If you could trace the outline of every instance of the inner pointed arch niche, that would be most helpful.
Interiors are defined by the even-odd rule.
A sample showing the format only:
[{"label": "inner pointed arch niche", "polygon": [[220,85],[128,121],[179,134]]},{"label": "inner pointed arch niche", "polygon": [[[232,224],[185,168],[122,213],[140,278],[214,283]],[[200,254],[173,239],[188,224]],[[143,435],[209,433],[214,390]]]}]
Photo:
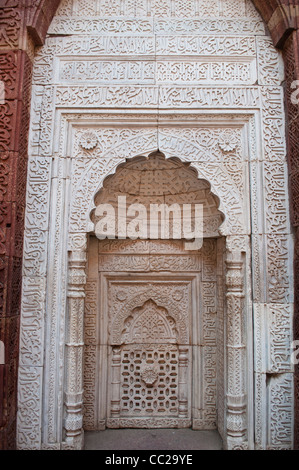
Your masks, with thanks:
[{"label": "inner pointed arch niche", "polygon": [[[220,228],[225,219],[224,215],[219,209],[220,203],[218,197],[211,192],[211,186],[209,182],[199,178],[197,170],[188,163],[182,161],[176,157],[166,158],[164,154],[158,150],[147,157],[141,156],[130,159],[118,166],[115,173],[105,178],[103,186],[95,196],[95,208],[102,204],[109,204],[117,209],[118,197],[125,196],[127,205],[140,204],[146,207],[148,215],[147,221],[150,221],[150,204],[164,204],[170,206],[178,203],[181,208],[184,204],[203,205],[203,236],[207,237],[220,237]],[[92,222],[96,223],[96,208],[91,213]]]},{"label": "inner pointed arch niche", "polygon": [[[201,250],[185,251],[184,239],[112,239],[98,240],[94,235],[90,236],[89,245],[88,280],[86,289],[85,336],[85,367],[84,424],[85,430],[98,430],[107,428],[171,428],[218,429],[224,427],[224,366],[222,360],[217,361],[217,356],[223,357],[224,332],[223,307],[221,276],[223,243],[219,229],[225,218],[219,210],[220,201],[211,191],[211,186],[206,180],[198,178],[197,171],[188,163],[184,163],[178,158],[167,158],[159,150],[146,157],[139,156],[119,165],[114,174],[106,177],[100,190],[95,197],[95,206],[110,204],[116,208],[118,196],[126,196],[128,205],[137,203],[149,208],[150,204],[202,204],[204,217],[204,241]],[[95,209],[90,218],[96,222]]]},{"label": "inner pointed arch niche", "polygon": [[121,338],[121,343],[144,343],[150,341],[151,343],[155,343],[159,341],[164,341],[174,343],[178,342],[178,334],[175,321],[169,314],[165,308],[161,308],[150,298],[142,307],[138,307],[131,312],[124,323]]}]

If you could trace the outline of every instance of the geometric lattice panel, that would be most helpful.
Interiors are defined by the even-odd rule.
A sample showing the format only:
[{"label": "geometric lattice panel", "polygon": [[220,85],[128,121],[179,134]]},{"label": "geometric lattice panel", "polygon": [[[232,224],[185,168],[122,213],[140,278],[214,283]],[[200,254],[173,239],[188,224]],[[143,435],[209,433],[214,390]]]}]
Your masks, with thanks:
[{"label": "geometric lattice panel", "polygon": [[178,347],[175,345],[151,345],[139,346],[132,345],[123,347],[121,355],[121,405],[120,415],[123,417],[135,417],[160,416],[177,417],[179,409],[178,400]]}]

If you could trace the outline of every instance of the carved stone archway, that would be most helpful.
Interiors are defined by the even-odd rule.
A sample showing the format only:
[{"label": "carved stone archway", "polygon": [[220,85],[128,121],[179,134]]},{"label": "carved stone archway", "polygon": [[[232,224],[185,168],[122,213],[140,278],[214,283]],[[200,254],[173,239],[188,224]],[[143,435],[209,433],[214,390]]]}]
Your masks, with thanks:
[{"label": "carved stone archway", "polygon": [[[242,370],[245,349],[243,344],[244,318],[249,332],[252,305],[254,301],[256,336],[256,407],[253,411],[252,400],[247,401],[251,418],[249,447],[291,447],[290,413],[292,390],[292,376],[288,353],[283,363],[277,360],[276,353],[266,358],[262,346],[269,325],[269,346],[275,353],[279,348],[276,335],[280,325],[286,325],[284,351],[288,350],[290,337],[291,297],[288,278],[291,241],[286,205],[285,182],[282,99],[280,61],[264,31],[264,26],[248,2],[242,2],[254,19],[258,34],[257,43],[250,38],[248,44],[237,41],[233,44],[259,64],[258,78],[246,58],[240,67],[251,72],[240,77],[249,84],[210,87],[203,85],[181,86],[180,77],[176,87],[163,86],[157,95],[157,88],[141,86],[137,91],[127,84],[108,88],[55,85],[52,81],[52,55],[58,54],[63,78],[67,80],[69,64],[64,55],[74,46],[69,43],[68,31],[60,49],[61,30],[65,25],[58,16],[50,29],[51,38],[35,60],[45,68],[35,70],[34,101],[28,184],[22,314],[21,363],[19,378],[19,448],[73,448],[82,446],[82,352],[83,348],[82,323],[87,245],[87,234],[93,229],[88,215],[94,207],[93,198],[106,176],[114,172],[120,163],[137,155],[146,155],[158,148],[169,157],[177,157],[186,162],[191,161],[200,178],[209,181],[213,192],[220,200],[220,209],[227,219],[221,230],[227,242],[227,292],[231,333],[238,333],[228,347],[230,365],[236,364],[236,370]],[[246,446],[244,380],[235,376],[229,376],[227,393],[228,405],[228,447]],[[216,27],[248,28],[248,22],[226,22],[219,18]],[[281,410],[286,410],[282,433],[276,433]],[[277,229],[275,207],[277,200],[281,211],[281,227]],[[246,388],[253,397],[253,374],[248,373]],[[85,53],[85,42],[79,36],[74,47]],[[86,140],[86,130],[96,136],[95,142]],[[247,297],[243,300],[243,263]],[[271,68],[264,59],[266,51],[271,57]],[[64,347],[69,367],[63,368]],[[160,28],[168,27],[168,21],[159,20]],[[220,67],[224,71],[230,59],[226,59]],[[245,370],[253,370],[252,364],[246,363]],[[100,33],[96,47],[102,47]],[[254,443],[253,417],[256,412]],[[269,440],[263,424],[267,421]],[[109,19],[105,27],[114,27]],[[265,267],[260,261],[260,255],[265,259]],[[225,54],[231,54],[231,43]],[[209,28],[214,28],[216,23],[208,23]],[[242,315],[239,310],[246,310],[248,314]],[[143,27],[148,28],[150,22],[145,22]],[[237,71],[233,79],[240,79]],[[246,346],[252,348],[250,339]],[[252,260],[253,282],[251,276]]]},{"label": "carved stone archway", "polygon": [[[203,204],[205,244],[202,256],[195,247],[189,252],[185,250],[181,233],[173,239],[164,239],[161,231],[157,239],[90,241],[92,246],[89,258],[85,319],[84,430],[94,430],[109,427],[192,427],[196,429],[214,429],[216,425],[217,369],[222,378],[218,380],[223,391],[224,371],[217,367],[217,343],[216,320],[219,316],[223,325],[223,311],[216,312],[216,250],[219,228],[224,218],[218,209],[219,201],[211,192],[210,185],[199,177],[193,167],[175,158],[166,159],[162,152],[155,152],[147,157],[137,157],[119,166],[115,173],[104,180],[103,186],[95,198],[95,205],[106,204],[116,207],[118,197],[126,197],[127,206],[138,203],[149,210],[149,204],[175,205],[182,208],[186,203]],[[156,374],[153,384],[144,385],[143,369]]]},{"label": "carved stone archway", "polygon": [[[81,365],[84,343],[90,352],[87,361],[87,371],[85,390],[88,390],[88,398],[87,417],[85,421],[87,429],[92,429],[90,422],[95,422],[96,391],[89,386],[94,381],[98,383],[93,372],[96,366],[95,353],[95,343],[97,307],[97,275],[92,268],[93,276],[88,279],[86,284],[87,239],[78,235],[73,237],[74,248],[69,257],[69,316],[68,323],[70,327],[68,331],[66,369],[68,373],[65,392],[66,399],[65,403],[66,409],[65,427],[66,436],[64,448],[81,447],[83,438],[82,425],[84,419],[82,370]],[[227,319],[227,333],[226,338],[222,338],[223,345],[227,347],[227,366],[223,363],[225,379],[228,385],[225,394],[227,402],[227,412],[222,402],[224,414],[222,434],[226,448],[248,448],[248,398],[245,391],[247,378],[246,369],[246,358],[248,353],[246,345],[246,337],[244,327],[247,315],[245,307],[244,279],[246,254],[249,248],[247,237],[231,237],[227,236],[227,276],[225,281],[223,268],[217,267],[223,270],[222,283],[219,287],[222,291],[227,290],[227,303],[222,300],[218,302],[226,304],[225,310]],[[123,315],[124,321],[128,311],[134,311],[142,306],[147,299],[160,300],[162,304],[167,305],[167,300],[163,303],[160,296],[156,299],[154,291],[151,295],[147,294],[143,297],[139,295],[130,301],[130,307],[126,306]],[[110,274],[117,269],[109,263],[109,248],[105,256],[100,257],[102,268]],[[115,375],[121,366],[120,350],[116,347],[114,359],[112,361],[112,369]],[[213,424],[203,418],[194,420],[193,426],[202,429]],[[129,272],[130,268],[125,261],[125,257],[116,255],[122,259],[118,261],[118,270]],[[105,196],[109,198],[109,191],[104,189],[94,200],[99,203],[105,201]],[[82,329],[85,297],[87,295],[85,315],[85,326],[87,333],[84,341]],[[112,394],[113,404],[118,403],[120,393],[116,389]],[[137,158],[135,165],[150,161],[151,157],[144,159]],[[97,248],[92,248],[91,257],[98,257]],[[106,420],[100,419],[94,429],[98,426],[105,426]],[[116,419],[109,419],[110,425],[116,426]],[[106,245],[113,251],[113,240]],[[211,278],[208,282],[206,288],[211,289]],[[118,404],[112,415],[117,416]],[[179,160],[174,160],[175,166],[180,166]],[[130,163],[126,163],[122,168],[131,167]],[[155,425],[153,420],[148,422],[148,426]],[[157,158],[165,162],[163,154]],[[104,187],[109,187],[111,176]],[[125,248],[121,248],[121,255],[125,254]],[[118,383],[116,374],[112,382]],[[202,183],[198,180],[199,188],[202,188]],[[204,268],[211,271],[211,265]],[[207,418],[211,420],[211,411]],[[122,420],[127,426],[128,420]],[[134,158],[131,165],[134,169]],[[113,179],[118,176],[117,170]],[[105,367],[101,360],[101,368]],[[188,271],[192,270],[189,263]],[[193,173],[195,179],[199,176]],[[107,263],[106,269],[102,267]]]},{"label": "carved stone archway", "polygon": [[[248,449],[248,397],[246,393],[246,383],[247,379],[246,366],[248,352],[246,348],[246,337],[244,327],[246,316],[244,285],[244,274],[247,247],[240,246],[240,239],[236,240],[227,238],[228,248],[231,244],[233,251],[227,251],[227,275],[226,279],[227,301],[227,331],[225,340],[227,345],[227,367],[225,371],[227,386],[225,393],[227,398],[227,408],[224,419],[227,424],[223,436],[225,448],[233,449]],[[83,331],[81,326],[84,322],[84,309],[87,308],[91,317],[96,314],[97,308],[94,302],[97,282],[89,279],[86,287],[86,254],[87,242],[81,236],[80,243],[75,250],[69,254],[69,283],[68,294],[69,326],[66,345],[68,353],[66,357],[66,369],[68,373],[65,388],[65,398],[66,414],[64,427],[66,432],[65,449],[81,448],[83,444],[84,397],[83,384],[82,356],[84,344],[94,350],[93,339],[89,337],[91,342],[84,340]],[[86,329],[89,334],[94,331],[94,326],[88,315]],[[88,363],[88,367],[94,367],[94,362]],[[86,295],[88,300],[87,306],[85,306]],[[88,418],[94,420],[93,414]],[[92,369],[91,376],[95,377]]]}]

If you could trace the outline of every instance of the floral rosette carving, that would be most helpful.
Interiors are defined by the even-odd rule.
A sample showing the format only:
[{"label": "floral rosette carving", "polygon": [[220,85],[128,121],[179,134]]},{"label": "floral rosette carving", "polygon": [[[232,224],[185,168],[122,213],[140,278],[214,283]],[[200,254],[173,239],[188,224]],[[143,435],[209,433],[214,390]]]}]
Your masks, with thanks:
[{"label": "floral rosette carving", "polygon": [[238,144],[238,139],[236,135],[233,131],[225,131],[219,138],[219,148],[225,152],[231,152],[235,150]]},{"label": "floral rosette carving", "polygon": [[178,290],[176,290],[173,294],[173,296],[174,300],[178,301],[178,302],[182,300],[184,295],[184,293],[182,291]]},{"label": "floral rosette carving", "polygon": [[149,386],[154,384],[157,381],[159,374],[156,368],[152,366],[146,366],[142,369],[141,374],[141,378],[145,384]]},{"label": "floral rosette carving", "polygon": [[117,300],[121,301],[119,302],[125,302],[123,301],[127,300],[128,295],[127,294],[124,290],[119,290],[121,291],[117,292],[116,296]]},{"label": "floral rosette carving", "polygon": [[98,140],[96,134],[93,132],[87,132],[82,135],[80,142],[81,147],[85,150],[92,150],[96,148],[98,144]]}]

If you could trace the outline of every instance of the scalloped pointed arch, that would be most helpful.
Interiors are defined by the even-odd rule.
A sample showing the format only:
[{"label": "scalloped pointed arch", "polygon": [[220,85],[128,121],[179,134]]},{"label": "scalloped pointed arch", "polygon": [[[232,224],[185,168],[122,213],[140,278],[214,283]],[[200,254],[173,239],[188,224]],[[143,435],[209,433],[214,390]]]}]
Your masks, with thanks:
[{"label": "scalloped pointed arch", "polygon": [[[109,204],[117,210],[119,197],[125,196],[127,205],[140,204],[146,208],[148,215],[153,204],[164,204],[168,206],[177,205],[182,208],[184,204],[198,204],[203,206],[204,226],[204,237],[212,237],[221,235],[219,229],[223,223],[225,218],[224,212],[220,210],[220,198],[214,193],[208,180],[200,176],[198,171],[194,166],[175,157],[166,158],[165,154],[158,150],[146,156],[139,156],[129,159],[124,163],[119,164],[113,174],[109,174],[103,181],[102,186],[94,197],[94,203],[96,208],[101,204]],[[91,219],[95,223],[95,208],[91,213]]]}]

